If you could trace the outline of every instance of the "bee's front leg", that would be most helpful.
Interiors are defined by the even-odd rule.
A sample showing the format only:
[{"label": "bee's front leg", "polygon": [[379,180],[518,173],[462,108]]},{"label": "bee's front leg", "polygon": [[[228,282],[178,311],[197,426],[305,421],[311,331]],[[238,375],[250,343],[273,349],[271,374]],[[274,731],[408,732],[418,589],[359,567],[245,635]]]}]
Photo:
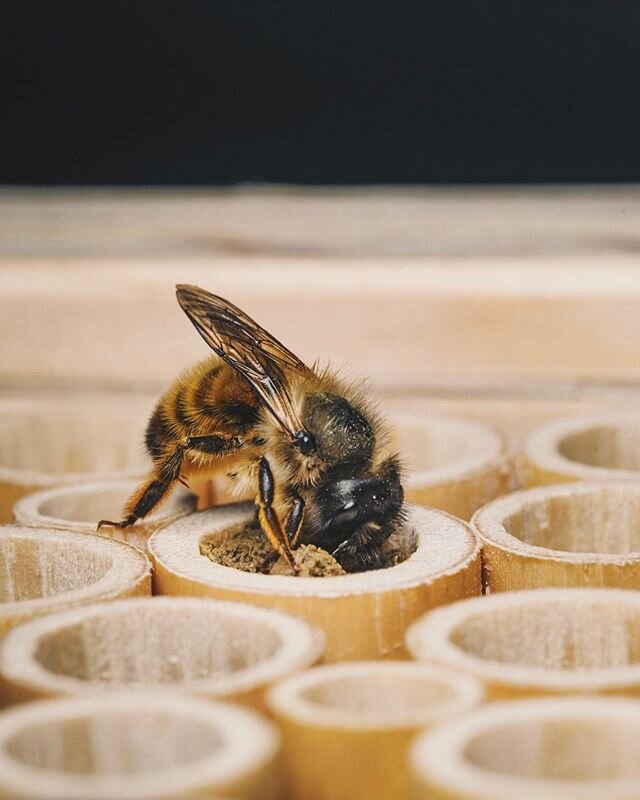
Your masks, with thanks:
[{"label": "bee's front leg", "polygon": [[303,499],[296,494],[293,498],[293,505],[285,526],[286,535],[291,547],[295,548],[298,544],[302,526],[305,505]]},{"label": "bee's front leg", "polygon": [[266,458],[262,457],[260,462],[259,481],[259,491],[257,499],[259,521],[262,529],[276,551],[280,553],[287,562],[294,573],[299,573],[299,568],[295,562],[288,538],[283,528],[280,520],[273,506],[275,487],[272,471]]}]

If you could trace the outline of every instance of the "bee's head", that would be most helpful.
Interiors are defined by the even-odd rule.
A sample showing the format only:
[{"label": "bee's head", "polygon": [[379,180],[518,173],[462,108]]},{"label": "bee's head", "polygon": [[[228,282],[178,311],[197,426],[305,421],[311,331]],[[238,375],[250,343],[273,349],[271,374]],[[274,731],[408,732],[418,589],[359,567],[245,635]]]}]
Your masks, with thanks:
[{"label": "bee's head", "polygon": [[292,482],[299,487],[318,486],[328,474],[349,476],[363,474],[370,468],[373,458],[376,438],[371,422],[344,397],[328,392],[309,393],[305,399],[302,410],[303,430],[297,432],[293,438],[280,444],[279,455],[287,463]]},{"label": "bee's head", "polygon": [[396,530],[404,517],[403,503],[404,499],[400,468],[397,457],[389,457],[376,472],[365,477],[330,480],[318,487],[315,495],[316,530],[312,541],[333,553],[337,560],[350,571],[373,566],[381,544]]}]

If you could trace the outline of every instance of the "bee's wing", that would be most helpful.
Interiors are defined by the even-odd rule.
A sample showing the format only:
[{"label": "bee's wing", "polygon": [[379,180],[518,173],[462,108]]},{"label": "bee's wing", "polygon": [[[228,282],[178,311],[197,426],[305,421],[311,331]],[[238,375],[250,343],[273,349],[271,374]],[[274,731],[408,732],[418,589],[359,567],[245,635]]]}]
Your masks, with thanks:
[{"label": "bee's wing", "polygon": [[303,428],[293,407],[287,373],[293,371],[303,374],[310,371],[305,364],[241,310],[224,299],[192,285],[177,285],[177,297],[179,303],[201,336],[216,353],[236,370],[252,385],[282,429],[292,437]]}]

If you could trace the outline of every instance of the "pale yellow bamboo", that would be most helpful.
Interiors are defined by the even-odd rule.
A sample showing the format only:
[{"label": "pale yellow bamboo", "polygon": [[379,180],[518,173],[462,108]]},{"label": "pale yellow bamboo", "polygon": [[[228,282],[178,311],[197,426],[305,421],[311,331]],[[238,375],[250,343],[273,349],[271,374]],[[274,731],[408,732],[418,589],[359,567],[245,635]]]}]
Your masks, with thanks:
[{"label": "pale yellow bamboo", "polygon": [[106,538],[73,532],[15,526],[0,526],[0,637],[14,626],[31,618],[73,606],[104,600],[137,595],[149,595],[151,587],[149,560],[140,550],[129,545]]},{"label": "pale yellow bamboo", "polygon": [[263,609],[244,604],[197,598],[157,597],[110,601],[47,615],[14,628],[0,645],[0,705],[63,695],[96,693],[106,689],[130,686],[167,687],[181,689],[202,697],[237,701],[262,708],[264,691],[273,682],[314,664],[322,654],[324,635],[304,621],[271,609]]},{"label": "pale yellow bamboo", "polygon": [[640,486],[632,483],[601,483],[573,482],[518,492],[493,501],[477,512],[472,519],[472,526],[480,536],[483,544],[483,572],[485,584],[490,592],[548,587],[610,587],[640,589]]},{"label": "pale yellow bamboo", "polygon": [[558,419],[539,426],[532,430],[524,440],[519,468],[522,486],[535,486],[553,484],[568,481],[618,481],[640,482],[640,414],[624,412],[619,413],[596,414]]},{"label": "pale yellow bamboo", "polygon": [[226,793],[239,800],[280,800],[279,776],[276,767],[279,738],[274,726],[254,713],[239,707],[199,700],[178,693],[138,690],[106,693],[100,696],[47,700],[15,707],[0,714],[0,799],[10,800],[188,800]]},{"label": "pale yellow bamboo", "polygon": [[395,414],[391,419],[394,431],[394,441],[407,468],[407,475],[404,486],[407,500],[416,504],[438,508],[466,520],[481,506],[512,488],[512,474],[503,439],[495,430],[479,422],[468,419],[414,414]]},{"label": "pale yellow bamboo", "polygon": [[121,395],[87,394],[74,399],[64,396],[53,395],[39,399],[28,396],[0,405],[0,522],[11,522],[13,505],[25,495],[51,487],[139,477],[145,473],[150,463],[143,453],[142,443],[145,425],[152,403],[149,399]]},{"label": "pale yellow bamboo", "polygon": [[195,496],[179,488],[153,513],[129,528],[103,527],[96,531],[96,523],[101,519],[120,520],[125,502],[140,484],[139,480],[122,481],[106,481],[98,483],[57,487],[23,497],[14,506],[14,517],[17,524],[51,528],[103,535],[128,543],[146,551],[148,538],[154,530],[194,510],[196,503]]},{"label": "pale yellow bamboo", "polygon": [[573,588],[509,592],[483,598],[464,600],[430,612],[407,631],[407,647],[415,659],[482,681],[489,699],[506,699],[547,694],[602,693],[640,695],[640,592],[611,589],[586,589]]},{"label": "pale yellow bamboo", "polygon": [[415,783],[414,800],[640,800],[640,701],[619,698],[585,697],[523,700],[488,705],[422,735],[414,745],[411,759]]},{"label": "pale yellow bamboo", "polygon": [[413,663],[388,661],[335,664],[316,668],[285,680],[269,691],[267,701],[280,727],[283,737],[283,763],[290,793],[297,800],[392,800],[408,799],[410,784],[408,764],[409,747],[417,732],[463,712],[482,699],[481,685],[473,679],[450,674],[443,670]]},{"label": "pale yellow bamboo", "polygon": [[385,569],[333,577],[313,578],[247,573],[217,564],[200,554],[201,541],[222,540],[251,521],[255,512],[248,504],[206,510],[183,518],[154,533],[149,541],[149,550],[155,566],[155,587],[160,594],[205,596],[249,602],[290,612],[305,618],[326,633],[326,661],[396,657],[405,653],[403,639],[405,628],[428,609],[459,598],[480,594],[479,544],[467,524],[439,511],[409,506],[407,524],[395,537],[400,551],[410,556],[395,566]]}]

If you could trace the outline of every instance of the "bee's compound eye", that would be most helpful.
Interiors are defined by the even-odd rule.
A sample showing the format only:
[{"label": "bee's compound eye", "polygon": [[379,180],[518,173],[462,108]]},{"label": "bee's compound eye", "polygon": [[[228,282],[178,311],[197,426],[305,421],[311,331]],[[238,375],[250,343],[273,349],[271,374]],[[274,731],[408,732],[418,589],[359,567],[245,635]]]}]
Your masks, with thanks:
[{"label": "bee's compound eye", "polygon": [[315,449],[316,445],[313,436],[305,431],[298,431],[295,435],[294,443],[303,455],[310,455]]}]

